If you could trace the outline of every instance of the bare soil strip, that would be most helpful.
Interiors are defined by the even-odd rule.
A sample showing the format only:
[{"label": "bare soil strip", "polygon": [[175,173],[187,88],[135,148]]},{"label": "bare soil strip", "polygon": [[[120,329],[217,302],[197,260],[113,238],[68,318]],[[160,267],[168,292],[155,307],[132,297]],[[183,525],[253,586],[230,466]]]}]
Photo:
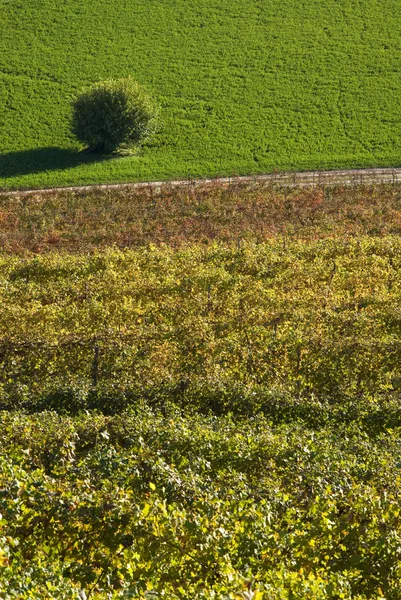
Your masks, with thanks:
[{"label": "bare soil strip", "polygon": [[176,180],[133,183],[86,185],[82,186],[59,187],[40,189],[16,190],[11,191],[5,190],[0,190],[1,193],[20,196],[35,193],[41,194],[67,191],[76,192],[85,192],[93,190],[133,189],[150,188],[204,186],[210,184],[229,185],[234,184],[270,183],[277,186],[297,188],[321,186],[348,186],[366,184],[380,184],[387,183],[394,184],[401,183],[401,168],[374,168],[370,169],[339,170],[321,171],[293,172],[275,172],[270,174],[249,176],[236,176],[230,177]]}]

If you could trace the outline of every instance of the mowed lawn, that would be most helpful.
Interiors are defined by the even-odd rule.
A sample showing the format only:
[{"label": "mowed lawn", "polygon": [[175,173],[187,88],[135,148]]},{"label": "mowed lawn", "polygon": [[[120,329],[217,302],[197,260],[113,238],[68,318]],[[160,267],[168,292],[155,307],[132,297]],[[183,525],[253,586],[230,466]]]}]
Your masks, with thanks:
[{"label": "mowed lawn", "polygon": [[[395,0],[138,0],[0,0],[0,188],[23,187],[269,172],[274,170],[374,166],[398,166],[401,162],[401,3]],[[99,80],[130,75],[151,89],[163,107],[163,127],[157,136],[138,156],[107,159],[81,152],[69,129],[71,101],[84,86]]]}]

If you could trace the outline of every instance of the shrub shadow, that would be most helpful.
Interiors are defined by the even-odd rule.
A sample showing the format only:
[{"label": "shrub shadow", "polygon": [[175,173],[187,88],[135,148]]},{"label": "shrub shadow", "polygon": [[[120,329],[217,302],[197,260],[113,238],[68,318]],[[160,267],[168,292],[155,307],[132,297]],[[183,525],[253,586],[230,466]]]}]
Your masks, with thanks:
[{"label": "shrub shadow", "polygon": [[36,174],[52,170],[63,170],[86,164],[103,161],[113,157],[103,154],[84,151],[80,152],[72,149],[64,149],[56,147],[46,147],[36,149],[19,151],[6,154],[0,154],[0,179],[32,174]]}]

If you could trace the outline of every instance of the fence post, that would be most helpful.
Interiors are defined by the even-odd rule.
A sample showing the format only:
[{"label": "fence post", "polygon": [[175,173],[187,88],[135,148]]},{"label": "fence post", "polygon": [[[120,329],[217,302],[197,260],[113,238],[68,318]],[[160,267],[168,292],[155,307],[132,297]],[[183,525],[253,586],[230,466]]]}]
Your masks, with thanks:
[{"label": "fence post", "polygon": [[300,371],[301,363],[301,345],[298,343],[296,351],[296,383],[297,395],[298,399],[300,397],[301,387]]},{"label": "fence post", "polygon": [[96,336],[94,339],[95,344],[94,345],[94,350],[92,366],[92,374],[91,372],[92,380],[92,387],[96,389],[98,381],[99,363],[99,347],[97,343]]}]

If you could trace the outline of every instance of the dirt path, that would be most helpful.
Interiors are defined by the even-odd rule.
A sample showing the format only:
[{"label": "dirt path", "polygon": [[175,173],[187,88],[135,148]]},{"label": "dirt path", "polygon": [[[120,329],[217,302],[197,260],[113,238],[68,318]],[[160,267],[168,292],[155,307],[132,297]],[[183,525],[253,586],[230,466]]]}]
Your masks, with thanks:
[{"label": "dirt path", "polygon": [[91,185],[10,191],[4,190],[0,192],[5,194],[22,196],[37,193],[41,194],[68,191],[75,192],[82,192],[94,190],[137,189],[150,187],[159,188],[166,186],[173,187],[182,187],[215,184],[227,185],[238,183],[269,183],[284,187],[311,187],[321,185],[330,186],[389,183],[394,184],[401,183],[401,168],[375,168],[373,169],[364,169],[294,172],[280,172],[264,175],[225,177],[210,179],[195,179],[133,183]]}]

